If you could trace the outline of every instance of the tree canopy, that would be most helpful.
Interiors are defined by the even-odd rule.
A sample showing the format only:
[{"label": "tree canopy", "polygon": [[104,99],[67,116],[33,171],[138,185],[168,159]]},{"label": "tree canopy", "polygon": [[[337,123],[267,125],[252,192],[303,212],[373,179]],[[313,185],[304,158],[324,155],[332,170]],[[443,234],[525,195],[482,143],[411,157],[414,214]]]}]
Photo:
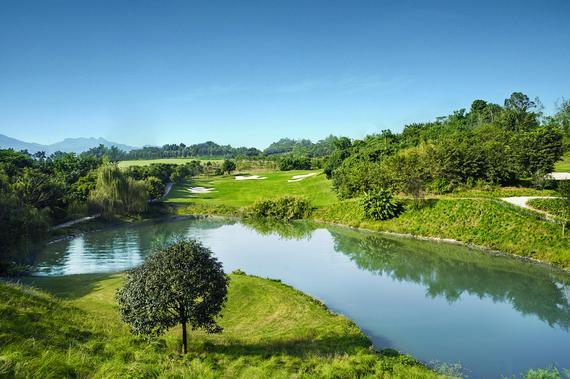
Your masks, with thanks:
[{"label": "tree canopy", "polygon": [[202,329],[209,333],[219,333],[223,329],[216,323],[216,318],[221,316],[221,310],[226,299],[229,279],[223,272],[221,263],[213,256],[211,251],[195,240],[179,240],[171,245],[160,249],[153,254],[140,266],[129,271],[124,286],[118,290],[116,296],[121,317],[130,327],[133,333],[148,336],[158,336],[178,324],[182,325],[183,352],[187,353],[187,324],[193,329]]}]

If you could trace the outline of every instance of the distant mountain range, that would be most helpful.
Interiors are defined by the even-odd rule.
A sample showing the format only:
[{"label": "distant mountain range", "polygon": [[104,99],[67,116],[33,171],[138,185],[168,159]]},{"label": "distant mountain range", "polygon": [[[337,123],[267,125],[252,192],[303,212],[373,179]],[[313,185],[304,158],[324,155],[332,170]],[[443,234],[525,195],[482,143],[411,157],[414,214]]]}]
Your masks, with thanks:
[{"label": "distant mountain range", "polygon": [[126,145],[110,141],[100,137],[95,139],[94,137],[88,138],[83,137],[75,138],[67,138],[62,141],[47,145],[27,142],[23,141],[0,134],[0,149],[6,149],[11,148],[17,151],[22,150],[27,150],[32,154],[39,151],[44,151],[48,155],[49,155],[57,151],[68,152],[73,152],[78,154],[98,146],[102,144],[107,147],[115,146],[121,150],[129,151],[137,148]]}]

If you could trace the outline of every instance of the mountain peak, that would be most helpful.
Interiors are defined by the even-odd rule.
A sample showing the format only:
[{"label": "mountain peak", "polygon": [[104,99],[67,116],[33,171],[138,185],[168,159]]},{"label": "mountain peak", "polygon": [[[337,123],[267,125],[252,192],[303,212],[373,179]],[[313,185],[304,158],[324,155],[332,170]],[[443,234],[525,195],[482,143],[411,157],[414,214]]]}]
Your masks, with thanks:
[{"label": "mountain peak", "polygon": [[51,154],[57,151],[68,152],[73,152],[78,154],[98,146],[102,144],[107,147],[115,146],[121,150],[128,151],[135,149],[135,147],[110,141],[107,140],[101,137],[69,137],[59,142],[46,145],[35,143],[26,142],[0,134],[0,148],[4,149],[11,148],[15,150],[28,150],[28,152],[33,153],[40,151],[44,151],[48,154]]}]

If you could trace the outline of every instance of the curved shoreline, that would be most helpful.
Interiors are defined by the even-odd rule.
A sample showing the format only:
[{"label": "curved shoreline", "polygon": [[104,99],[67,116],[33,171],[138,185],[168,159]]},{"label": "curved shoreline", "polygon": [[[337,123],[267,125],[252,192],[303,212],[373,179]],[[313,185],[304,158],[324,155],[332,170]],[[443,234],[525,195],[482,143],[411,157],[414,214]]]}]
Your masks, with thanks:
[{"label": "curved shoreline", "polygon": [[[433,236],[415,235],[417,234],[393,232],[384,230],[378,230],[345,224],[327,221],[314,218],[299,220],[313,222],[317,224],[334,226],[363,231],[371,233],[376,233],[404,238],[450,244],[462,246],[480,251],[492,255],[499,256],[510,257],[542,266],[549,269],[570,274],[570,269],[564,268],[545,261],[530,257],[510,253],[480,245],[465,242],[456,239]],[[173,221],[190,218],[208,218],[231,219],[242,222],[243,218],[235,214],[198,213],[183,214],[171,215],[155,218],[146,219],[132,222],[134,224],[139,224],[153,222],[163,222]],[[45,245],[71,239],[86,233],[97,232],[130,224],[130,222],[121,222],[106,225],[96,229],[69,234],[61,237],[53,238],[47,241]]]}]

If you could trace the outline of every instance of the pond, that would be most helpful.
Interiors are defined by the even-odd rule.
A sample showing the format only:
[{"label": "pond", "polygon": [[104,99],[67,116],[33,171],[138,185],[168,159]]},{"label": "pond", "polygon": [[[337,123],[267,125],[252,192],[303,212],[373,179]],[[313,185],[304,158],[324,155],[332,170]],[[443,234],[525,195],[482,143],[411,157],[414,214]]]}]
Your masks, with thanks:
[{"label": "pond", "polygon": [[217,219],[185,219],[176,221],[147,223],[92,233],[47,245],[36,259],[37,275],[64,275],[84,273],[121,271],[139,264],[154,247],[176,235],[182,235],[198,239],[208,246],[223,263],[226,273],[240,268],[250,274],[279,279],[323,301],[329,308],[350,318],[364,331],[378,348],[392,347],[427,362],[460,363],[468,377],[486,378],[517,374],[534,367],[556,366],[570,368],[570,274],[509,257],[490,255],[480,251],[456,245],[394,237],[338,227],[328,227],[302,222],[291,224],[253,224]]}]

